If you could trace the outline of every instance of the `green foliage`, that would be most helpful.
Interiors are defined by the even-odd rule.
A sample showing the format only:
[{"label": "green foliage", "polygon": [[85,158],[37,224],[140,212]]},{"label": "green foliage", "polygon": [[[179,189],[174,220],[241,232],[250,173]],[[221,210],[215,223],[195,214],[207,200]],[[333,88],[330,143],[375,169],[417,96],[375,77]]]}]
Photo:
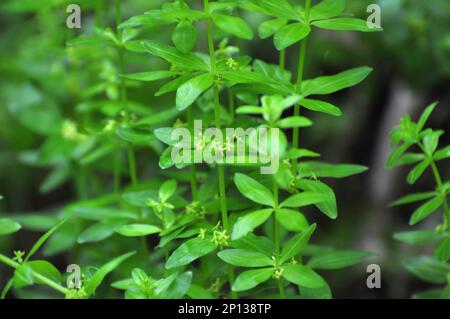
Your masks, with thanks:
[{"label": "green foliage", "polygon": [[[413,211],[409,222],[412,226],[422,222],[441,212],[442,222],[432,230],[419,230],[401,233],[394,236],[397,240],[413,245],[435,245],[433,257],[423,256],[407,260],[403,263],[406,269],[424,281],[440,284],[449,284],[447,279],[450,272],[448,262],[450,258],[449,232],[450,222],[450,212],[448,204],[449,193],[448,188],[449,181],[443,180],[437,162],[446,158],[447,147],[438,151],[439,137],[445,132],[425,127],[437,103],[433,103],[424,110],[417,123],[412,121],[411,117],[407,115],[402,118],[399,125],[391,131],[391,138],[393,150],[387,162],[388,168],[415,164],[407,176],[408,184],[415,184],[427,171],[433,174],[435,182],[435,190],[407,195],[393,202],[390,206],[407,205],[419,202],[424,202]],[[445,298],[445,292],[448,288],[439,289],[437,296]],[[414,156],[410,156],[410,151],[414,146],[420,153]]]},{"label": "green foliage", "polygon": [[[332,164],[316,160],[321,154],[301,147],[299,131],[314,126],[309,114],[342,116],[341,108],[330,103],[316,99],[316,95],[328,95],[360,84],[373,70],[368,67],[355,68],[336,74],[303,80],[307,41],[315,29],[359,31],[380,31],[367,28],[366,21],[344,15],[345,1],[324,0],[311,7],[311,0],[306,0],[304,6],[293,5],[288,0],[212,1],[205,0],[202,8],[181,0],[163,3],[162,8],[141,12],[122,22],[121,1],[117,0],[115,28],[109,28],[108,14],[100,6],[95,8],[95,28],[77,37],[70,33],[57,41],[67,41],[67,51],[61,50],[61,71],[54,82],[58,83],[67,72],[69,78],[65,84],[72,94],[67,106],[70,112],[60,112],[58,98],[47,99],[38,89],[39,75],[15,90],[7,109],[18,123],[41,136],[43,142],[37,150],[23,155],[24,163],[51,170],[39,189],[45,194],[73,181],[77,199],[57,207],[58,214],[18,215],[0,219],[0,235],[12,235],[22,228],[46,232],[27,253],[15,251],[15,260],[0,254],[0,261],[14,269],[14,274],[3,295],[12,287],[19,290],[34,284],[46,285],[67,298],[87,298],[103,296],[106,277],[110,275],[116,281],[111,285],[129,299],[150,299],[239,297],[238,292],[251,297],[257,285],[272,293],[275,282],[280,298],[331,298],[329,284],[315,270],[333,270],[354,265],[371,255],[362,251],[319,249],[312,256],[307,252],[315,249],[310,239],[322,236],[317,221],[319,211],[334,220],[339,216],[335,191],[326,183],[329,178],[344,178],[366,172],[366,166],[350,164]],[[172,134],[176,128],[187,129],[194,138],[194,120],[202,120],[205,128],[279,128],[280,159],[276,159],[279,170],[271,175],[258,174],[262,163],[248,159],[243,163],[175,163],[171,155],[179,142]],[[273,37],[275,49],[286,56],[286,49],[300,42],[299,62],[296,68],[299,77],[295,82],[283,64],[273,65],[246,55],[238,41],[254,39],[252,23],[244,18],[253,11],[270,18],[259,26],[258,33],[261,38]],[[415,140],[423,140],[424,157],[407,180],[413,184],[433,162],[449,158],[449,148],[436,150],[441,132],[423,131],[426,117],[412,130],[392,134],[411,146]],[[45,260],[31,260],[39,251],[47,258],[63,252],[90,265],[101,265],[97,268],[84,266],[81,287],[67,288],[62,285],[62,276],[53,264]],[[396,204],[429,199],[411,221],[417,223],[442,206],[450,187],[444,183],[433,193],[404,199]],[[48,1],[33,5],[28,0],[5,5],[9,11],[33,12],[51,8],[55,3]],[[144,93],[158,98],[154,104],[142,103],[142,97],[132,94],[136,88],[145,88]],[[213,142],[193,139],[187,152],[210,147]],[[448,259],[448,241],[442,241],[436,253],[439,259]],[[390,162],[396,167],[405,151],[403,147]],[[234,140],[215,147],[221,152],[234,145]],[[164,40],[157,40],[158,30],[169,31]],[[259,148],[246,140],[245,149]],[[272,155],[275,151],[269,148],[265,153]],[[413,156],[401,163],[418,159]]]}]

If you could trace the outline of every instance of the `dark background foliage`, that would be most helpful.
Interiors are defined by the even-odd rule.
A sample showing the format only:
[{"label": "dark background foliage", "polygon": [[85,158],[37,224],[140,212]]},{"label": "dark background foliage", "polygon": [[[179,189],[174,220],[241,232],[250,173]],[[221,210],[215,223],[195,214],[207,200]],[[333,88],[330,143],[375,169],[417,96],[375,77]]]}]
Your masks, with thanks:
[{"label": "dark background foliage", "polygon": [[[404,180],[406,171],[387,172],[383,167],[390,149],[388,131],[403,115],[409,112],[415,120],[426,106],[435,100],[440,102],[429,123],[432,127],[449,131],[450,121],[450,4],[448,0],[419,1],[409,0],[349,0],[346,11],[360,17],[367,16],[366,7],[374,1],[381,6],[384,32],[373,34],[316,31],[312,36],[307,57],[306,78],[326,74],[333,74],[352,67],[367,65],[374,68],[374,72],[362,85],[330,97],[330,101],[342,108],[344,115],[341,120],[320,116],[313,118],[316,125],[310,130],[305,130],[301,138],[304,146],[321,152],[326,161],[356,163],[370,166],[369,172],[346,180],[339,180],[332,185],[337,192],[340,217],[337,221],[321,220],[316,241],[340,248],[350,247],[370,250],[379,254],[367,262],[380,264],[382,271],[382,290],[368,290],[365,284],[365,265],[359,265],[327,276],[337,298],[406,298],[426,286],[401,268],[401,259],[419,253],[410,247],[396,242],[391,238],[393,233],[406,228],[411,207],[387,209],[388,201],[413,191],[427,190],[433,187],[432,177],[425,178],[413,187],[407,186]],[[115,56],[109,49],[75,51],[64,44],[79,33],[65,27],[67,1],[28,1],[28,7],[22,7],[14,4],[22,1],[8,1],[1,4],[0,23],[0,194],[6,198],[0,202],[0,212],[6,214],[47,212],[51,217],[64,205],[80,194],[77,184],[68,180],[54,189],[41,185],[52,169],[33,160],[45,140],[45,133],[54,130],[63,119],[88,121],[79,110],[80,98],[86,91],[95,76],[108,77],[108,64],[92,63],[97,59]],[[101,25],[114,27],[114,1],[87,1],[78,1],[82,9],[82,33],[92,32],[96,10]],[[248,55],[277,64],[278,55],[271,41],[256,38],[250,42],[232,40]],[[154,98],[152,85],[143,85],[130,90],[131,99],[157,110],[173,107],[173,97]],[[127,53],[126,59],[128,72],[157,69],[161,60],[149,56]],[[39,233],[27,231],[6,239],[1,238],[0,251],[8,251],[17,248],[26,250]],[[123,9],[125,18],[161,6],[162,0],[136,0],[124,2]],[[138,164],[143,179],[155,175],[158,159],[151,150],[138,152]],[[156,27],[141,36],[165,42],[170,38],[170,29]],[[55,256],[51,259],[63,267],[77,257],[69,252]],[[297,60],[297,46],[287,51],[287,67],[293,70]],[[257,14],[243,13],[255,30],[264,17]],[[64,153],[63,145],[48,145],[55,150],[49,156],[57,156]],[[99,175],[98,180],[89,180],[90,191],[95,190],[104,176]],[[5,281],[5,269],[0,267],[0,287]],[[84,178],[86,172],[74,166],[78,178]],[[450,144],[450,137],[447,133],[442,140],[443,145]],[[444,176],[450,176],[450,167],[442,167]],[[88,254],[97,254],[94,246]],[[198,46],[205,46],[205,42],[199,42]]]}]

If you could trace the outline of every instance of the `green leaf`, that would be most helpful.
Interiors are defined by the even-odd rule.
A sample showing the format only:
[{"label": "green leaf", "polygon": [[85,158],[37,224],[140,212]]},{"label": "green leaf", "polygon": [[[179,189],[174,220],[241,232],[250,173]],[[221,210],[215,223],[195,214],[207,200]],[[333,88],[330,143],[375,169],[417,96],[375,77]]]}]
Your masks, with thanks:
[{"label": "green leaf", "polygon": [[281,203],[280,207],[302,207],[320,203],[326,200],[327,200],[327,196],[321,193],[317,192],[309,191],[304,191],[306,192],[299,193],[291,196]]},{"label": "green leaf", "polygon": [[217,27],[226,33],[228,33],[240,38],[248,40],[253,40],[253,32],[246,22],[242,18],[238,17],[219,14],[214,13],[211,16],[214,23]]},{"label": "green leaf", "polygon": [[299,166],[300,176],[309,178],[314,176],[318,178],[322,178],[326,177],[331,178],[344,178],[355,175],[360,174],[368,170],[368,168],[364,166],[351,164],[332,164],[320,162],[302,162]]},{"label": "green leaf", "polygon": [[161,228],[158,227],[153,225],[143,224],[128,224],[130,225],[125,225],[118,228],[115,231],[119,234],[126,237],[142,237],[161,232]]},{"label": "green leaf", "polygon": [[411,231],[399,233],[396,233],[394,236],[395,239],[408,244],[415,245],[427,245],[432,243],[440,239],[442,239],[443,235],[433,230],[421,230],[417,231]]},{"label": "green leaf", "polygon": [[25,259],[25,262],[29,260],[41,247],[65,222],[69,219],[66,218],[52,228],[39,238],[30,250]]},{"label": "green leaf", "polygon": [[238,70],[240,71],[224,71],[220,73],[223,78],[236,84],[262,83],[266,83],[271,81],[271,80],[262,74],[255,72],[248,71],[242,70]]},{"label": "green leaf", "polygon": [[223,250],[218,253],[218,257],[227,263],[235,266],[244,267],[258,267],[273,266],[273,260],[262,253],[239,249],[229,249],[227,250]]},{"label": "green leaf", "polygon": [[338,215],[337,205],[336,201],[336,197],[332,188],[325,184],[319,181],[313,180],[302,179],[297,181],[297,186],[301,189],[305,191],[310,191],[323,194],[327,198],[323,201],[319,202],[315,204],[320,211],[332,219],[336,219]]},{"label": "green leaf", "polygon": [[95,293],[96,289],[100,286],[106,276],[120,266],[124,261],[128,259],[135,254],[135,252],[132,252],[119,256],[102,266],[95,272],[93,276],[88,279],[85,283],[85,291],[88,297]]},{"label": "green leaf", "polygon": [[116,129],[116,135],[124,141],[131,143],[135,145],[147,145],[154,141],[154,135],[149,131],[145,130],[141,130],[133,128],[125,127],[120,127]]},{"label": "green leaf", "polygon": [[407,182],[412,185],[413,184],[422,176],[424,172],[428,167],[430,165],[430,161],[427,159],[426,159],[420,163],[413,168],[409,173],[407,177]]},{"label": "green leaf", "polygon": [[184,20],[179,23],[174,30],[172,34],[172,41],[178,50],[184,53],[189,53],[195,47],[197,40],[198,36],[198,32],[195,26],[189,21]]},{"label": "green leaf", "polygon": [[253,201],[260,204],[273,207],[274,205],[274,201],[273,196],[269,189],[252,178],[246,175],[240,173],[236,173],[234,179],[235,184],[241,194]]},{"label": "green leaf", "polygon": [[[187,74],[179,77],[167,83],[160,88],[154,95],[157,97],[161,96],[168,93],[176,91],[180,86],[186,82],[191,79],[191,74]],[[153,119],[156,115],[153,115],[149,118]],[[172,111],[170,109],[165,111],[166,112]],[[178,113],[177,109],[175,111]]]},{"label": "green leaf", "polygon": [[450,271],[450,265],[440,262],[435,259],[428,257],[422,256],[408,259],[403,262],[404,267],[410,272],[415,275],[419,278],[423,280],[431,283],[442,284],[447,282],[447,276]]},{"label": "green leaf", "polygon": [[171,255],[168,259],[165,266],[167,270],[168,269],[184,266],[192,262],[197,259],[210,253],[216,249],[216,247],[210,240],[206,239],[199,238],[195,238],[187,241],[177,248]]},{"label": "green leaf", "polygon": [[428,106],[427,107],[422,114],[418,122],[417,121],[416,132],[418,133],[422,131],[424,129],[425,125],[429,118],[431,114],[434,110],[438,103],[439,102],[435,102]]},{"label": "green leaf", "polygon": [[312,111],[319,112],[327,114],[334,116],[341,116],[342,114],[341,110],[337,107],[327,102],[317,100],[307,99],[306,98],[300,100],[299,104],[307,109]]},{"label": "green leaf", "polygon": [[322,299],[331,299],[333,298],[331,290],[328,284],[324,281],[324,285],[322,287],[318,288],[312,288],[300,287],[300,291],[301,293],[300,297],[303,299],[317,299],[315,300]]},{"label": "green leaf", "polygon": [[[173,280],[169,279],[170,277],[163,280],[156,291],[159,296],[164,299],[180,299],[184,297],[188,291],[191,285],[193,275],[191,271],[187,271],[181,274],[177,273],[172,275],[174,279]],[[159,291],[162,286],[163,288],[164,282],[164,281],[168,279],[170,280],[170,285],[166,286],[163,291]]]},{"label": "green leaf", "polygon": [[426,135],[423,139],[424,148],[427,155],[432,156],[434,152],[435,152],[437,148],[439,143],[439,139],[442,134],[442,131],[434,131],[429,134]]},{"label": "green leaf", "polygon": [[289,260],[293,257],[301,252],[305,248],[311,237],[316,228],[316,224],[313,224],[304,231],[296,235],[289,240],[283,248],[281,253],[280,262],[282,264]]},{"label": "green leaf", "polygon": [[243,7],[248,6],[253,3],[257,6],[251,6],[247,8],[251,11],[254,10],[262,13],[268,16],[272,16],[286,19],[291,20],[297,20],[301,19],[300,15],[297,12],[294,7],[290,4],[288,0],[279,0],[275,1],[271,0],[254,0],[250,1],[243,1]]},{"label": "green leaf", "polygon": [[231,245],[233,248],[237,248],[247,250],[258,252],[262,253],[271,258],[274,254],[275,248],[273,242],[269,238],[261,236],[257,236],[253,234],[248,234],[248,235],[238,240],[232,241]]},{"label": "green leaf", "polygon": [[393,168],[417,163],[424,160],[426,158],[424,153],[414,153],[408,152],[403,155],[395,160],[396,161],[390,164],[390,168]]},{"label": "green leaf", "polygon": [[324,279],[313,270],[307,266],[301,265],[287,265],[283,267],[283,277],[287,280],[301,287],[312,288],[319,288],[325,285]]},{"label": "green leaf", "polygon": [[448,238],[443,239],[436,248],[434,252],[434,256],[440,261],[443,262],[447,262],[450,258],[450,237],[446,237]]},{"label": "green leaf", "polygon": [[13,215],[11,216],[13,220],[17,222],[26,229],[35,231],[44,232],[48,230],[56,224],[58,223],[58,219],[55,215],[51,214],[31,214],[25,213],[27,214]]},{"label": "green leaf", "polygon": [[300,22],[297,23],[293,23],[282,27],[275,33],[274,42],[275,46],[279,51],[283,50],[307,37],[311,31],[310,25]]},{"label": "green leaf", "polygon": [[77,240],[78,243],[81,244],[94,242],[98,242],[110,237],[114,234],[116,228],[123,225],[125,222],[121,220],[105,220],[107,221],[97,223],[85,229],[79,236]]},{"label": "green leaf", "polygon": [[319,3],[311,8],[310,15],[310,21],[316,20],[320,20],[332,18],[338,16],[342,14],[345,8],[346,0],[324,0]]},{"label": "green leaf", "polygon": [[304,231],[308,228],[309,224],[304,215],[298,211],[287,209],[279,209],[275,215],[277,220],[286,230],[294,232],[299,232]]},{"label": "green leaf", "polygon": [[265,39],[270,37],[273,35],[284,26],[286,25],[287,21],[288,20],[282,19],[272,19],[274,20],[269,20],[264,22],[259,25],[258,31],[260,38]]},{"label": "green leaf", "polygon": [[442,149],[437,151],[434,155],[434,160],[439,161],[445,159],[450,158],[450,145]]},{"label": "green leaf", "polygon": [[200,286],[192,283],[187,293],[188,296],[193,299],[214,299],[213,295],[212,294],[209,290],[204,288]]},{"label": "green leaf", "polygon": [[294,128],[305,127],[309,127],[313,125],[313,122],[309,119],[305,117],[299,116],[293,116],[291,117],[287,117],[278,121],[276,125],[281,128]]},{"label": "green leaf", "polygon": [[3,235],[8,235],[16,232],[20,230],[21,229],[21,225],[13,220],[8,218],[0,218],[0,236]]},{"label": "green leaf", "polygon": [[311,95],[327,95],[355,85],[361,82],[371,73],[373,69],[366,67],[361,67],[345,71],[336,75],[319,77],[315,79],[311,80],[304,81],[302,85],[302,95],[305,97]]},{"label": "green leaf", "polygon": [[[38,260],[34,261],[31,261],[26,264],[30,265],[33,271],[40,274],[56,283],[60,284],[62,280],[62,276],[58,269],[52,264],[46,261],[42,260]],[[39,280],[39,279],[35,279],[36,284],[46,284]]]},{"label": "green leaf", "polygon": [[205,71],[209,71],[209,67],[203,59],[199,57],[192,53],[184,53],[177,50],[176,48],[169,46],[150,40],[146,40],[142,42],[143,47],[150,53],[161,58],[178,67],[190,70]]},{"label": "green leaf", "polygon": [[32,268],[30,264],[28,263],[24,263],[19,266],[14,272],[13,283],[14,287],[18,288],[22,288],[33,284],[33,279]]},{"label": "green leaf", "polygon": [[273,211],[272,209],[263,209],[265,210],[260,210],[247,214],[244,216],[239,218],[235,224],[234,224],[232,233],[231,238],[232,240],[236,240],[240,238],[245,236],[256,228],[264,223],[271,215]]},{"label": "green leaf", "polygon": [[308,263],[308,266],[314,269],[321,269],[328,270],[345,268],[359,263],[367,257],[368,257],[374,254],[362,251],[355,251],[337,250],[323,253],[315,256],[310,259]]},{"label": "green leaf", "polygon": [[174,195],[177,188],[177,181],[175,180],[169,180],[165,182],[164,182],[159,190],[159,197],[162,202],[165,202]]},{"label": "green leaf", "polygon": [[260,269],[245,271],[240,274],[236,279],[232,286],[232,290],[237,292],[249,290],[265,282],[271,278],[273,273],[273,268],[263,268],[265,269]]},{"label": "green leaf", "polygon": [[395,167],[403,165],[403,160],[401,160],[403,154],[410,148],[412,144],[410,143],[405,143],[398,147],[389,155],[388,160],[386,166],[389,170]]},{"label": "green leaf", "polygon": [[180,86],[177,91],[176,100],[176,104],[177,110],[181,111],[185,109],[194,103],[198,98],[198,97],[212,86],[214,81],[214,77],[211,73],[206,73],[193,78]]},{"label": "green leaf", "polygon": [[147,82],[157,81],[160,80],[173,77],[179,74],[178,72],[174,71],[151,71],[149,72],[145,72],[135,73],[123,75],[123,77],[128,79]]},{"label": "green leaf", "polygon": [[347,31],[373,32],[378,32],[383,30],[382,28],[372,27],[374,28],[368,26],[368,22],[366,20],[354,18],[335,18],[333,19],[329,19],[311,22],[313,23],[311,24],[319,28],[330,30]]},{"label": "green leaf", "polygon": [[442,196],[438,196],[428,201],[421,206],[415,210],[409,222],[410,225],[414,225],[418,223],[437,211],[439,207],[443,204],[443,198]]}]

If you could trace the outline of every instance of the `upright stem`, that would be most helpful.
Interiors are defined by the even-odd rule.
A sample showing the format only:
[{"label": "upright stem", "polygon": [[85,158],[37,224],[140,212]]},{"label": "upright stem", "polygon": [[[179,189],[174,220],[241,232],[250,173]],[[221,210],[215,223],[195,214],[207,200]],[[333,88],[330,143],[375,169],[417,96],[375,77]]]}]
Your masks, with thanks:
[{"label": "upright stem", "polygon": [[[439,189],[442,185],[442,179],[440,173],[436,164],[432,156],[428,156],[433,173],[436,183],[436,184]],[[445,193],[443,194],[444,198],[444,222],[446,230],[450,229],[450,211],[448,203],[446,194]],[[427,157],[427,153],[423,144],[419,142],[419,146]]]},{"label": "upright stem", "polygon": [[[302,92],[302,86],[304,70],[306,53],[307,45],[307,38],[304,38],[300,45],[299,59],[296,85],[297,91],[300,95]],[[305,23],[309,23],[309,18],[311,6],[311,0],[305,0]],[[293,147],[298,149],[299,145],[299,128],[294,128],[293,135]],[[294,176],[297,176],[298,172],[297,170],[298,164],[297,159],[294,159],[292,165]],[[296,104],[294,107],[294,116],[300,116],[300,105]]]},{"label": "upright stem", "polygon": [[[121,8],[121,0],[116,0],[116,31],[120,46],[118,49],[119,59],[119,71],[121,75],[125,74],[125,64],[124,49],[122,45],[122,41],[123,35],[122,30],[117,27],[122,23]],[[131,143],[127,143],[127,148],[129,168],[129,172],[133,186],[136,186],[138,182],[136,164],[135,152],[133,147]],[[128,124],[129,121],[128,106],[126,84],[126,80],[124,77],[120,76],[120,97],[125,115],[125,120]]]},{"label": "upright stem", "polygon": [[235,100],[234,93],[232,88],[228,89],[229,109],[229,113],[231,117],[231,122],[235,121],[234,120],[235,104]]},{"label": "upright stem", "polygon": [[[224,167],[219,164],[217,165],[219,184],[220,206],[221,207],[222,223],[225,230],[229,231],[228,215],[227,211],[226,194],[225,184]],[[210,59],[211,67],[211,73],[216,77],[216,62],[214,42],[213,35],[213,31],[211,21],[208,17],[206,20],[206,26]],[[219,85],[216,80],[213,87],[214,95],[214,102],[215,124],[216,128],[220,130],[221,128],[220,108]],[[233,269],[230,264],[228,267],[228,273],[230,288],[234,281],[234,273]],[[209,0],[204,0],[204,11],[207,12],[209,11]],[[231,290],[231,297],[234,299],[238,298],[238,294]]]},{"label": "upright stem", "polygon": [[[195,163],[190,164],[190,179],[191,187],[192,201],[197,201],[198,199],[198,190],[197,185],[196,168]],[[193,146],[195,137],[194,134],[194,121],[193,110],[193,106],[190,106],[187,111],[187,117],[188,125],[191,135],[192,140],[191,142],[191,146]]]},{"label": "upright stem", "polygon": [[280,51],[279,61],[279,65],[282,70],[284,71],[286,67],[286,50],[284,49]]},{"label": "upright stem", "polygon": [[[280,256],[281,246],[280,232],[279,228],[279,224],[276,217],[277,217],[279,205],[278,198],[278,187],[277,183],[275,179],[274,178],[272,184],[274,199],[274,203],[273,226],[273,234],[275,246],[276,260],[279,260]],[[280,296],[281,298],[285,298],[284,284],[282,278],[278,279],[278,285]]]}]

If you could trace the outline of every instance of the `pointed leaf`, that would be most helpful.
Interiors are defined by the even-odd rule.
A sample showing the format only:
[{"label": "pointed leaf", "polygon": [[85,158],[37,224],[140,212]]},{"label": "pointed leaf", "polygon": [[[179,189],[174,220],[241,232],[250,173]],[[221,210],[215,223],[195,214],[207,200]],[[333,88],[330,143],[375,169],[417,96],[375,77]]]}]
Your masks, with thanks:
[{"label": "pointed leaf", "polygon": [[256,228],[264,223],[271,215],[273,211],[272,209],[263,209],[265,210],[260,210],[247,214],[244,216],[239,218],[235,224],[234,224],[232,233],[231,238],[232,240],[236,240],[240,238],[245,236]]},{"label": "pointed leaf", "polygon": [[229,250],[224,250],[218,253],[219,258],[223,260],[223,261],[227,263],[235,266],[252,268],[253,267],[258,267],[273,266],[273,260],[261,253],[247,250],[237,249],[227,249]]},{"label": "pointed leaf", "polygon": [[177,248],[171,255],[168,259],[165,266],[167,270],[168,269],[184,266],[203,256],[209,254],[217,248],[209,239],[195,238],[187,241]]},{"label": "pointed leaf", "polygon": [[177,110],[181,111],[185,109],[191,105],[197,100],[199,96],[207,90],[213,85],[214,77],[211,73],[206,73],[193,78],[180,86],[177,91],[176,104]]},{"label": "pointed leaf", "polygon": [[249,290],[259,285],[260,284],[265,282],[271,278],[273,273],[273,268],[266,268],[262,269],[252,270],[242,272],[236,279],[232,286],[232,290],[237,292]]},{"label": "pointed leaf", "polygon": [[274,203],[273,196],[269,189],[252,178],[246,175],[240,173],[236,173],[234,180],[235,184],[241,194],[253,201],[260,204],[273,207]]}]

